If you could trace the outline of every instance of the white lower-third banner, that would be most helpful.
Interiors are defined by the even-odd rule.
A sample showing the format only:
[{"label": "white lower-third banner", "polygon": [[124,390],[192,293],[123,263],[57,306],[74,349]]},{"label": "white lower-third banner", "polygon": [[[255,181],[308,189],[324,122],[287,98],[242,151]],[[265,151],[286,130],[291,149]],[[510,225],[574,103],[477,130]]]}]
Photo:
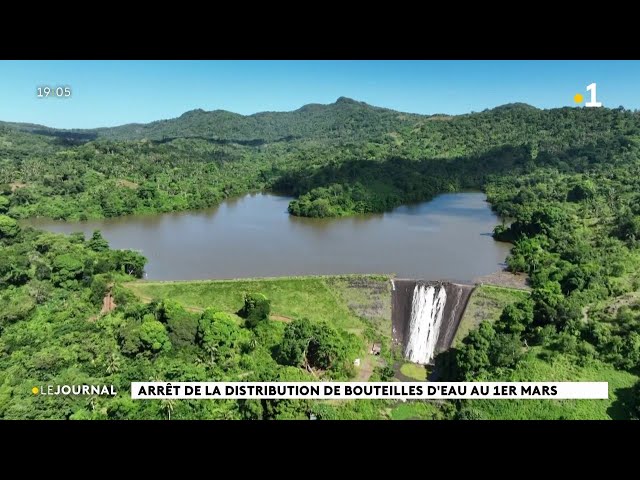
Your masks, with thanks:
[{"label": "white lower-third banner", "polygon": [[602,382],[133,382],[131,386],[131,399],[325,399],[523,399],[608,399],[608,382]]}]

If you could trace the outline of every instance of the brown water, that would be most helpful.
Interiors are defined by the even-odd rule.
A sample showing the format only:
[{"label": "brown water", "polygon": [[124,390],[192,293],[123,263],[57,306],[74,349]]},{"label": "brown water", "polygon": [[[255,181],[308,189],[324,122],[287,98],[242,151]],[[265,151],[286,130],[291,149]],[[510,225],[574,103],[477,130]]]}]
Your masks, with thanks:
[{"label": "brown water", "polygon": [[147,279],[174,280],[321,274],[360,273],[395,273],[400,277],[467,282],[478,276],[500,270],[511,245],[494,241],[489,234],[500,221],[490,209],[482,193],[441,194],[431,201],[398,208],[389,213],[342,219],[309,219],[287,215],[288,198],[266,194],[255,194],[227,201],[212,209],[141,217],[125,217],[96,221],[69,223],[40,219],[29,220],[28,224],[51,231],[67,233],[81,231],[90,236],[93,230],[100,229],[112,248],[140,250],[149,260],[146,269]]}]

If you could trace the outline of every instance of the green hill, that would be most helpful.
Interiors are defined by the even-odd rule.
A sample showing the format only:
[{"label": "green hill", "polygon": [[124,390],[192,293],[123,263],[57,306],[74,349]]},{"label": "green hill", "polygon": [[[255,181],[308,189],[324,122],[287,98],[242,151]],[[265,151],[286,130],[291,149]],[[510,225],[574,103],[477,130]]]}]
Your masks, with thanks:
[{"label": "green hill", "polygon": [[615,155],[633,146],[640,135],[640,114],[628,111],[607,109],[563,108],[543,111],[524,104],[511,104],[477,113],[457,116],[424,116],[397,112],[342,97],[330,105],[311,104],[291,112],[265,112],[247,116],[221,111],[193,110],[171,120],[90,130],[58,130],[31,124],[0,123],[0,184],[21,186],[9,197],[15,217],[44,216],[67,219],[94,218],[200,208],[215,205],[226,197],[264,188],[297,197],[288,210],[294,215],[322,217],[384,211],[404,203],[425,200],[438,193],[470,188],[481,189],[492,175],[512,174],[548,166],[577,171],[611,161]]},{"label": "green hill", "polygon": [[290,112],[263,112],[246,116],[222,110],[206,111],[199,109],[189,111],[177,118],[157,121],[146,124],[129,124],[111,128],[60,130],[32,124],[8,124],[14,127],[28,132],[54,136],[64,136],[89,139],[104,138],[116,140],[137,140],[142,139],[161,140],[171,138],[202,138],[244,142],[253,142],[257,144],[297,138],[312,139],[343,139],[350,140],[371,138],[387,132],[413,125],[420,120],[421,116],[412,114],[406,114],[387,109],[376,107],[341,96],[335,103],[327,105],[310,104]]}]

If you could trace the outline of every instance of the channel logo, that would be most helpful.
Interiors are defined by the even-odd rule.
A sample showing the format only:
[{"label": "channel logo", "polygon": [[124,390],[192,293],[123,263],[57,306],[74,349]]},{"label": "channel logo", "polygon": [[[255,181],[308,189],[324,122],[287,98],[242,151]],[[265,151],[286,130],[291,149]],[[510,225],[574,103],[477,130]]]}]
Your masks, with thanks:
[{"label": "channel logo", "polygon": [[114,396],[118,393],[113,385],[89,385],[84,384],[80,385],[52,385],[34,386],[31,392],[35,395],[66,396],[86,396],[90,395],[107,396]]}]

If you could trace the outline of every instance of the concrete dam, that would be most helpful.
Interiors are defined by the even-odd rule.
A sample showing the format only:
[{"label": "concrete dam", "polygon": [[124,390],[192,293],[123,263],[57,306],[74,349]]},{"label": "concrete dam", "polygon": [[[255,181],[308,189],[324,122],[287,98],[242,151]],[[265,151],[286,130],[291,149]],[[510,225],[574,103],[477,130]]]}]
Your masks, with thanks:
[{"label": "concrete dam", "polygon": [[402,347],[404,356],[407,361],[424,365],[432,364],[435,356],[451,347],[474,286],[448,282],[440,282],[399,279],[394,279],[392,293],[392,338],[394,343]]}]

